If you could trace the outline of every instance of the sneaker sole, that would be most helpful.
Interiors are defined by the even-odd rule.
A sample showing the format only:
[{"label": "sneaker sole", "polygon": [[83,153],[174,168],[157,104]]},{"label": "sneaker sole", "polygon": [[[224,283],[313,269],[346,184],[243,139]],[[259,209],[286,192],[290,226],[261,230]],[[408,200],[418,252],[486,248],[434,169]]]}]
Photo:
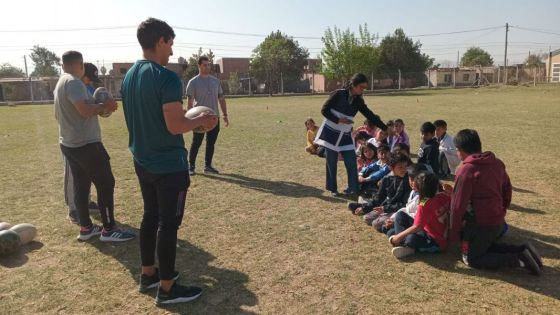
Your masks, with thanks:
[{"label": "sneaker sole", "polygon": [[415,250],[411,248],[407,247],[396,247],[392,249],[392,253],[396,258],[400,259],[411,255],[414,254]]},{"label": "sneaker sole", "polygon": [[135,238],[135,235],[134,237],[126,238],[116,238],[100,236],[100,241],[105,242],[123,242],[131,240]]},{"label": "sneaker sole", "polygon": [[544,265],[543,265],[541,257],[539,253],[532,243],[528,243],[527,242],[526,247],[529,251],[531,254],[533,258],[539,266],[542,269]]},{"label": "sneaker sole", "polygon": [[196,299],[201,296],[202,292],[192,297],[183,297],[170,300],[163,300],[165,301],[158,300],[156,297],[156,302],[155,302],[157,306],[166,305],[171,304],[184,303],[190,302]]},{"label": "sneaker sole", "polygon": [[[144,293],[150,290],[158,287],[159,285],[159,281],[154,283],[153,283],[147,286],[144,286],[140,285],[139,290],[140,293]],[[176,281],[179,279],[179,275],[177,272],[177,275],[171,280]]]},{"label": "sneaker sole", "polygon": [[86,241],[92,238],[93,237],[97,236],[101,234],[101,232],[97,233],[94,233],[86,235],[81,235],[81,234],[76,238],[81,241]]}]

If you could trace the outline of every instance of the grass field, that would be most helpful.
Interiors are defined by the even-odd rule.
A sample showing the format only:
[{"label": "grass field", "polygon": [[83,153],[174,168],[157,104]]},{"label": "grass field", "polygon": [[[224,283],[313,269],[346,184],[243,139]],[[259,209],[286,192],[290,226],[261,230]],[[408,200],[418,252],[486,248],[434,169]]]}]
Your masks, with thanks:
[{"label": "grass field", "polygon": [[[525,270],[479,271],[468,268],[459,261],[459,249],[454,247],[442,254],[415,257],[399,263],[392,255],[386,238],[345,210],[345,200],[332,198],[324,192],[324,160],[306,155],[304,121],[308,115],[321,122],[320,109],[325,96],[230,99],[231,127],[221,129],[214,165],[224,173],[219,176],[196,175],[192,180],[185,217],[179,233],[177,264],[183,282],[204,286],[203,296],[194,303],[162,309],[154,307],[154,294],[143,295],[136,292],[140,269],[138,241],[113,245],[94,241],[82,243],[76,240],[78,229],[67,221],[62,189],[63,168],[52,106],[0,107],[0,221],[34,223],[39,229],[38,240],[10,257],[0,258],[0,314],[161,314],[165,313],[220,314],[246,313],[277,314],[478,313],[521,313],[558,314],[560,307],[560,162],[560,87],[509,88],[424,91],[397,95],[366,97],[366,103],[384,119],[403,118],[415,152],[419,145],[419,125],[443,117],[452,133],[466,127],[478,129],[485,149],[494,151],[506,164],[514,187],[513,201],[507,216],[510,229],[506,239],[513,242],[531,239],[544,257],[545,270],[541,277],[530,276]],[[141,220],[142,200],[127,145],[128,137],[121,110],[101,123],[105,145],[110,155],[116,182],[116,217],[122,226],[137,231]],[[344,189],[346,178],[339,163],[339,187]],[[198,166],[203,165],[203,148],[199,154]],[[192,137],[189,133],[185,138],[188,146]]]}]

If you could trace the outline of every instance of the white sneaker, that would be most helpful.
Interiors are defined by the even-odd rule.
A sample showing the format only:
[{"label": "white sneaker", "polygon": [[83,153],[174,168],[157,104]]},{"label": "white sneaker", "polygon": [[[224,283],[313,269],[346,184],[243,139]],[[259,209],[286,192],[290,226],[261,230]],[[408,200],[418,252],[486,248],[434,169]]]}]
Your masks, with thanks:
[{"label": "white sneaker", "polygon": [[395,247],[392,249],[392,253],[396,258],[400,259],[411,255],[415,253],[415,249],[409,247],[401,246],[397,246],[399,247]]}]

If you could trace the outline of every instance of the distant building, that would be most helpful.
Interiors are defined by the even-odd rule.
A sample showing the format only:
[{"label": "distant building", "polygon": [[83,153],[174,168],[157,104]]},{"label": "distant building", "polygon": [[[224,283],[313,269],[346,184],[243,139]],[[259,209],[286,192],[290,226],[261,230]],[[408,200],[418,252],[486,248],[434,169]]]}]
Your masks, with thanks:
[{"label": "distant building", "polygon": [[[53,92],[59,77],[33,77],[30,82],[29,78],[4,78],[0,79],[0,102],[9,101],[17,102],[18,101],[29,101],[33,99],[34,101],[53,100],[54,98]],[[32,83],[33,97],[31,97],[31,90],[30,85]]]},{"label": "distant building", "polygon": [[[112,69],[109,75],[101,75],[98,77],[103,81],[103,85],[116,97],[121,97],[120,90],[124,77],[128,71],[135,63],[112,63]],[[183,93],[186,93],[184,88],[186,83],[182,78],[185,71],[187,67],[187,64],[173,63],[169,63],[166,68],[178,74],[182,81],[183,85]]]},{"label": "distant building", "polygon": [[557,50],[550,52],[548,57],[546,61],[545,60],[546,67],[545,67],[548,79],[548,82],[555,83],[560,83],[560,49],[557,49]]}]

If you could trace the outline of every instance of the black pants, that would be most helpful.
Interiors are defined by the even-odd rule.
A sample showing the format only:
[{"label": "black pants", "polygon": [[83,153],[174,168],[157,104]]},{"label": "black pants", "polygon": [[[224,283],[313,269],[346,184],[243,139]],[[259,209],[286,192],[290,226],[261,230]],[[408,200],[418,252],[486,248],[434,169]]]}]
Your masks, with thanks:
[{"label": "black pants", "polygon": [[164,174],[154,174],[149,172],[135,161],[134,163],[136,172],[141,188],[144,205],[144,212],[140,230],[140,244],[141,260],[142,266],[151,266],[155,265],[155,253],[157,247],[157,254],[159,262],[159,275],[161,280],[170,280],[174,277],[177,237],[177,231],[182,221],[185,205],[187,191],[190,184],[189,176],[187,171]]},{"label": "black pants", "polygon": [[436,174],[441,178],[445,178],[451,174],[451,170],[450,170],[449,166],[445,153],[441,152],[440,151],[438,159],[440,167],[439,174]]},{"label": "black pants", "polygon": [[115,226],[114,213],[114,194],[115,180],[111,168],[109,155],[100,141],[76,148],[72,148],[60,145],[62,151],[69,164],[73,179],[74,201],[78,214],[80,226],[87,227],[92,224],[89,214],[88,206],[91,183],[96,187],[98,199],[98,204],[104,228],[111,229]]},{"label": "black pants", "polygon": [[503,231],[503,225],[489,226],[483,226],[467,225],[464,230],[462,247],[463,259],[465,263],[472,267],[493,270],[505,267],[511,268],[520,267],[520,254],[525,248],[525,246],[521,246],[506,244],[499,244],[495,242]]},{"label": "black pants", "polygon": [[189,158],[190,168],[193,169],[195,168],[197,154],[202,143],[205,134],[206,134],[206,141],[205,164],[206,167],[212,166],[212,162],[215,148],[215,144],[217,140],[220,129],[220,124],[219,122],[215,128],[205,133],[200,133],[193,132],[193,138],[191,146],[189,153]]}]

